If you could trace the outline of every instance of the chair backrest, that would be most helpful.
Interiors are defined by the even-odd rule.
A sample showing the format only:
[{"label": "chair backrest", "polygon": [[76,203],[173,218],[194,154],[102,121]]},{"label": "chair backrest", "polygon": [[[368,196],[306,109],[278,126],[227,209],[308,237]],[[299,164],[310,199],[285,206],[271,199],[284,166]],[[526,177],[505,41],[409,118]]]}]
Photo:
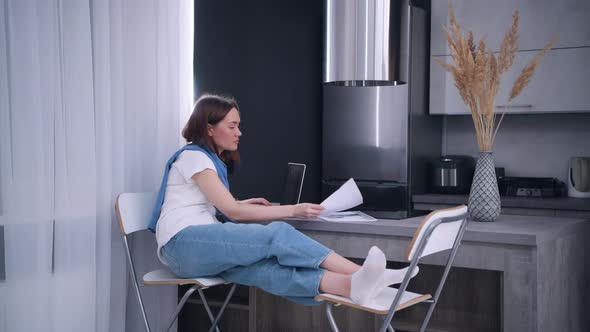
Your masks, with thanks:
[{"label": "chair backrest", "polygon": [[468,222],[467,213],[467,206],[462,205],[456,207],[445,209],[436,210],[427,215],[422,221],[416,230],[406,253],[406,258],[411,263],[391,305],[388,313],[382,324],[380,331],[385,331],[388,325],[389,325],[407,287],[411,278],[412,271],[415,269],[420,258],[443,250],[452,249],[448,256],[442,277],[432,299],[429,309],[420,329],[420,331],[424,331],[444,286],[447,277],[462,239]]},{"label": "chair backrest", "polygon": [[121,231],[125,235],[127,235],[137,231],[144,230],[148,228],[152,212],[157,196],[157,192],[147,192],[145,193],[122,193],[117,197],[115,206]]},{"label": "chair backrest", "polygon": [[[461,204],[460,206],[444,209],[437,210],[433,211],[425,217],[417,228],[410,244],[406,252],[406,256],[408,261],[412,260],[416,254],[422,241],[427,241],[423,250],[418,259],[428,255],[445,250],[453,248],[462,225],[467,217],[467,206]],[[426,239],[428,232],[431,232],[430,237]]]}]

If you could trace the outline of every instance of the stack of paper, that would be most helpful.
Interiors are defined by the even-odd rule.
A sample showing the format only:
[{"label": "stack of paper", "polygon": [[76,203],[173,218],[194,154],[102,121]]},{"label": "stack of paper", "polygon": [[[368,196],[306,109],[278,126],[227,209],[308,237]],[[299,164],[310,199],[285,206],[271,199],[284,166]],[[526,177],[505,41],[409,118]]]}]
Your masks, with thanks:
[{"label": "stack of paper", "polygon": [[325,210],[320,214],[319,218],[326,221],[347,222],[372,221],[378,220],[359,211],[353,211],[339,212],[357,206],[363,203],[363,198],[354,180],[351,178],[321,203]]}]

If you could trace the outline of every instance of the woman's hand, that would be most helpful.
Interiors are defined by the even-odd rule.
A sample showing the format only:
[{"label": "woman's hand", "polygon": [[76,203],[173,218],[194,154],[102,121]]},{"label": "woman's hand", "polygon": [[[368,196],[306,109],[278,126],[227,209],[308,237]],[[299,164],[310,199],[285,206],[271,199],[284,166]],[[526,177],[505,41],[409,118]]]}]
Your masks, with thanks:
[{"label": "woman's hand", "polygon": [[263,198],[249,198],[251,199],[241,200],[243,201],[238,201],[238,203],[243,204],[255,204],[267,206],[271,206],[272,204],[267,200]]},{"label": "woman's hand", "polygon": [[306,218],[317,217],[325,208],[322,206],[317,204],[307,203],[303,203],[295,205],[294,206],[293,217],[298,218]]}]

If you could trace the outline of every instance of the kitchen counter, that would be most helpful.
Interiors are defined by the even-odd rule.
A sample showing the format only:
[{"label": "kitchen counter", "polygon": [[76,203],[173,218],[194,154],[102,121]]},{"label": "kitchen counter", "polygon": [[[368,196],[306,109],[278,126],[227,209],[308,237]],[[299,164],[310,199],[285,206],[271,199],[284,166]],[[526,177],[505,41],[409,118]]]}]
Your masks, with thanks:
[{"label": "kitchen counter", "polygon": [[[468,224],[464,237],[464,241],[485,243],[535,246],[543,242],[552,240],[565,234],[571,233],[580,228],[580,224],[585,219],[580,219],[552,217],[526,216],[500,215],[496,221],[491,223],[473,222]],[[296,219],[284,220],[298,229],[304,231],[323,231],[339,233],[349,233],[388,236],[412,236],[423,217],[415,217],[401,220],[394,220],[380,219],[374,222],[354,223],[346,223],[300,220]]]},{"label": "kitchen counter", "polygon": [[[578,198],[562,197],[548,198],[526,197],[519,197],[501,196],[501,204],[503,208],[519,208],[542,209],[565,210],[587,211],[590,212],[590,198]],[[412,197],[414,204],[448,204],[452,205],[467,204],[468,200],[468,195],[438,194],[422,194],[418,195],[413,195]]]},{"label": "kitchen counter", "polygon": [[[501,215],[496,222],[488,223],[471,222],[468,226],[454,263],[455,277],[450,277],[445,289],[449,292],[445,301],[456,301],[459,311],[444,314],[450,307],[440,308],[441,315],[431,325],[443,331],[472,330],[481,328],[481,314],[464,308],[465,303],[497,303],[498,312],[495,316],[495,327],[488,326],[487,330],[520,331],[590,331],[590,301],[586,294],[590,294],[590,272],[589,249],[590,223],[584,219],[549,217]],[[366,223],[344,223],[290,219],[284,221],[344,256],[363,259],[371,246],[375,245],[381,248],[390,262],[405,262],[404,253],[422,216],[401,220],[382,220]],[[314,316],[313,327],[325,325],[322,308],[302,309],[286,301],[270,300],[271,296],[262,294],[257,290],[259,296],[256,302],[259,310],[256,321],[263,321],[285,310],[289,312],[289,326],[297,327]],[[423,258],[420,262],[424,272],[421,277],[427,280],[424,284],[433,287],[440,276],[433,268],[444,266],[448,251]],[[401,316],[393,321],[395,329],[413,325]],[[467,322],[467,327],[458,328],[458,317],[463,317],[461,323]],[[476,288],[463,289],[464,285],[470,285]],[[343,311],[342,315],[352,315],[350,311]],[[375,327],[380,322],[375,317]],[[314,310],[311,317],[309,310]]]}]

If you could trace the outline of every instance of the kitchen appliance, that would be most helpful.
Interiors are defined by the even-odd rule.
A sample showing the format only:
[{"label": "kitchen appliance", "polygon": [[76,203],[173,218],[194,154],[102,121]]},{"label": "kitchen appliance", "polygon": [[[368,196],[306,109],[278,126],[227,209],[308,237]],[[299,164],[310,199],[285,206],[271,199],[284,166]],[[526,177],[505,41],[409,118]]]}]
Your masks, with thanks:
[{"label": "kitchen appliance", "polygon": [[497,183],[499,183],[504,179],[505,175],[505,168],[503,167],[495,167],[495,171],[496,175]]},{"label": "kitchen appliance", "polygon": [[469,194],[473,177],[475,166],[475,162],[474,158],[470,156],[454,155],[450,155],[448,156],[443,156],[434,160],[432,164],[431,179],[431,189],[433,193],[450,194]]},{"label": "kitchen appliance", "polygon": [[564,189],[564,183],[554,178],[540,177],[505,177],[498,183],[499,187],[500,196],[536,197],[544,198],[549,197],[557,197],[562,196]]},{"label": "kitchen appliance", "polygon": [[590,198],[590,157],[571,157],[568,172],[568,196],[576,198]]},{"label": "kitchen appliance", "polygon": [[325,13],[322,134],[322,195],[324,199],[350,178],[354,178],[364,199],[364,203],[356,209],[378,218],[402,218],[412,215],[410,198],[413,193],[426,193],[428,189],[429,161],[440,155],[441,119],[429,116],[427,107],[429,47],[427,14],[423,8],[412,6],[408,0],[326,0]]}]

